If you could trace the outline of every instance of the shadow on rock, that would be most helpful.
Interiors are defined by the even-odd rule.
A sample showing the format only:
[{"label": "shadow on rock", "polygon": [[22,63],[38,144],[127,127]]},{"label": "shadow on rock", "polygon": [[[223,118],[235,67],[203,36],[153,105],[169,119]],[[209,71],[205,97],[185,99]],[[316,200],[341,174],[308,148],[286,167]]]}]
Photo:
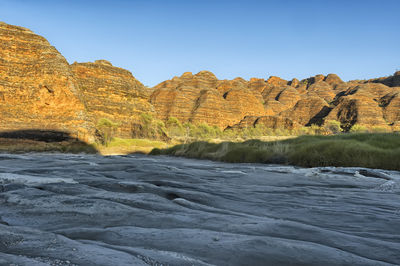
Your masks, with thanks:
[{"label": "shadow on rock", "polygon": [[50,152],[81,153],[81,152],[88,153],[98,153],[98,150],[92,145],[75,137],[67,132],[52,130],[28,129],[30,130],[22,130],[6,131],[0,132],[0,151],[5,152]]}]

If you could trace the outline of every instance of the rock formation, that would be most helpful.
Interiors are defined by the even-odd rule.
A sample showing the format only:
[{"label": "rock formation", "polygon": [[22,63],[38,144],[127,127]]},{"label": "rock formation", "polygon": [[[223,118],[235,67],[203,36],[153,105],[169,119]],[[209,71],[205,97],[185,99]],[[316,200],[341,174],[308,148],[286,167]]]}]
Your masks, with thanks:
[{"label": "rock formation", "polygon": [[158,116],[162,119],[166,119],[169,117],[176,117],[182,122],[205,123],[225,128],[240,122],[246,116],[261,116],[265,114],[265,110],[261,94],[257,90],[255,85],[253,89],[249,89],[245,80],[237,79],[230,81],[225,80],[219,81],[212,72],[202,71],[194,75],[189,72],[185,73],[180,77],[175,77],[156,86],[150,100],[154,107]]},{"label": "rock formation", "polygon": [[107,118],[118,125],[115,132],[116,136],[124,137],[128,138],[132,136],[132,126],[137,122],[138,116],[142,113],[152,113],[153,109],[148,100],[150,92],[144,85],[134,78],[130,72],[124,69],[112,66],[111,63],[105,60],[98,60],[93,63],[75,63],[70,66],[75,77],[90,120],[95,126],[101,118]]},{"label": "rock formation", "polygon": [[387,77],[383,77],[375,79],[368,80],[367,82],[370,83],[374,82],[375,83],[381,83],[387,86],[392,87],[400,87],[400,71],[396,71],[393,75]]},{"label": "rock formation", "polygon": [[264,128],[277,129],[281,129],[292,130],[300,127],[300,125],[292,120],[287,118],[275,116],[263,116],[259,117],[255,116],[247,116],[243,119],[237,124],[229,128],[232,129],[238,129],[250,127],[254,127],[261,126]]},{"label": "rock formation", "polygon": [[63,56],[44,38],[27,29],[0,22],[0,131],[25,130],[33,129],[65,132],[84,140],[93,141],[97,121],[102,118],[108,118],[118,125],[116,136],[131,137],[132,124],[136,121],[140,113],[152,113],[154,109],[149,102],[150,91],[132,76],[129,71],[112,66],[110,62],[103,60],[98,60],[94,63],[75,63],[70,66]]},{"label": "rock formation", "polygon": [[129,71],[114,66],[106,60],[98,60],[93,63],[75,63],[70,66],[63,56],[45,39],[24,28],[0,22],[0,131],[25,130],[54,130],[68,133],[85,140],[93,139],[97,122],[104,117],[119,125],[115,136],[130,137],[137,126],[140,113],[149,113],[165,121],[171,117],[176,117],[180,122],[205,123],[225,129],[263,126],[274,129],[285,129],[290,130],[314,124],[321,125],[328,120],[339,120],[343,128],[350,129],[354,124],[396,130],[400,130],[400,70],[391,76],[367,80],[342,81],[336,74],[320,75],[301,80],[295,79],[288,81],[272,75],[269,79],[252,78],[248,81],[241,78],[230,80],[220,80],[210,71],[202,71],[196,74],[188,72],[161,83],[150,89],[135,79]]},{"label": "rock formation", "polygon": [[0,131],[9,130],[37,129],[58,130],[72,133],[78,137],[89,140],[92,126],[88,123],[84,105],[81,100],[81,96],[73,75],[68,63],[62,55],[45,39],[24,28],[0,23],[0,112],[1,116]]},{"label": "rock formation", "polygon": [[318,75],[300,81],[296,79],[289,81],[273,76],[266,80],[253,78],[249,81],[239,78],[232,80],[218,80],[211,72],[203,71],[195,75],[191,73],[185,73],[180,77],[175,77],[156,86],[150,100],[154,106],[158,115],[162,120],[172,116],[176,117],[183,122],[206,123],[224,128],[233,128],[254,127],[261,122],[268,127],[275,128],[293,129],[302,126],[309,126],[313,124],[322,125],[328,120],[335,120],[340,121],[344,129],[348,129],[356,123],[368,127],[378,127],[390,130],[399,124],[399,88],[395,86],[400,73],[396,72],[393,76],[365,81],[357,81],[343,82],[337,74]]}]

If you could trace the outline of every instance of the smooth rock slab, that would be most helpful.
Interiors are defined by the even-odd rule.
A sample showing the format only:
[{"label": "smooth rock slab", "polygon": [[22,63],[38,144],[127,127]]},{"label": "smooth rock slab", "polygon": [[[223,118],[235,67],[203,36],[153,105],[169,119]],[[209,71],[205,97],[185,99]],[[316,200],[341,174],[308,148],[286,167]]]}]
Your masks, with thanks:
[{"label": "smooth rock slab", "polygon": [[395,265],[400,263],[400,172],[351,168],[318,168],[306,169],[287,166],[251,164],[232,164],[167,157],[152,157],[140,155],[104,157],[93,155],[39,154],[14,155],[1,154],[0,159],[0,265],[246,265]]}]

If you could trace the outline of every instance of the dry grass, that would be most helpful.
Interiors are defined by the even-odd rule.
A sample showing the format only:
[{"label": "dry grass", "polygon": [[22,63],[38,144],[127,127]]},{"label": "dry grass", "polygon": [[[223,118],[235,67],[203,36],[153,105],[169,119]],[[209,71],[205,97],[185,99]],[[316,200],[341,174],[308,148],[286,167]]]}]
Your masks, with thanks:
[{"label": "dry grass", "polygon": [[131,139],[113,138],[107,146],[103,145],[96,145],[96,147],[102,155],[123,155],[135,153],[143,153],[147,154],[151,152],[152,149],[157,148],[167,148],[168,144],[164,142],[145,139]]},{"label": "dry grass", "polygon": [[350,167],[354,166],[395,170],[400,170],[400,134],[394,133],[366,133],[362,134],[341,134],[330,136],[303,136],[283,140],[273,141],[250,140],[243,142],[223,142],[219,143],[199,142],[178,145],[165,149],[154,149],[150,154],[156,155],[161,154],[222,161],[238,163],[279,163],[290,164],[308,167],[329,166],[339,166]]}]

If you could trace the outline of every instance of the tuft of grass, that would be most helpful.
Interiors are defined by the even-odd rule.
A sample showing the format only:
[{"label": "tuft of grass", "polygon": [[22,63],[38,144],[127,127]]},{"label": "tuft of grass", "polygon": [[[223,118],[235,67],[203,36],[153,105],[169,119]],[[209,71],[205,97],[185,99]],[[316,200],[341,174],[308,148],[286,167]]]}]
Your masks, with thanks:
[{"label": "tuft of grass", "polygon": [[330,136],[312,135],[308,135],[277,141],[271,141],[267,142],[258,140],[250,140],[238,143],[232,142],[213,143],[203,142],[196,142],[188,144],[177,145],[166,149],[153,149],[150,154],[157,155],[166,155],[181,156],[195,158],[217,160],[226,162],[241,163],[283,163],[307,167],[330,166],[359,167],[376,168],[394,170],[400,170],[400,134],[394,133],[359,133],[355,134],[343,134]]}]

